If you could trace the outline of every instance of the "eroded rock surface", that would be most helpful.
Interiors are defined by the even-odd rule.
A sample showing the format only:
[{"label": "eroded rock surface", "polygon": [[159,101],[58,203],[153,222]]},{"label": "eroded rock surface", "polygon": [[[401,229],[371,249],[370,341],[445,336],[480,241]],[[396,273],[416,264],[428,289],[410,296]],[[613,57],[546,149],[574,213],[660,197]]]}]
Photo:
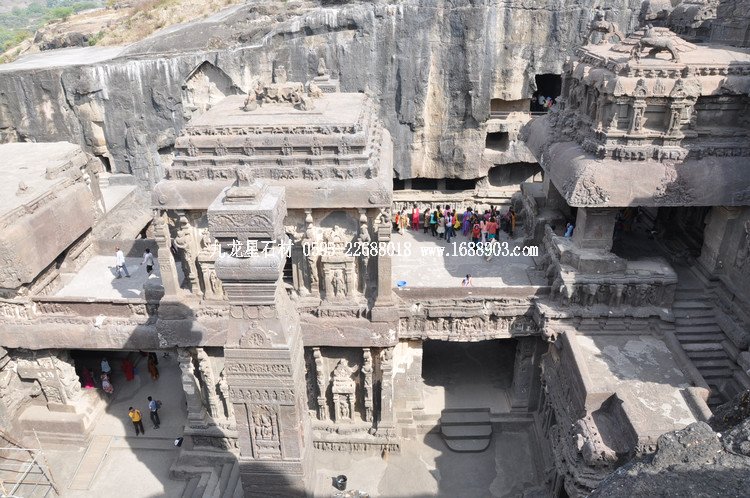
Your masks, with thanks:
[{"label": "eroded rock surface", "polygon": [[[71,141],[92,147],[91,118],[80,110],[85,103],[107,141],[107,154],[116,172],[131,172],[146,186],[160,180],[163,170],[159,152],[168,153],[184,124],[183,89],[190,74],[206,60],[222,71],[245,93],[259,77],[269,80],[273,62],[286,66],[291,80],[304,81],[316,75],[319,58],[325,58],[333,76],[340,78],[342,92],[370,91],[381,103],[381,117],[395,140],[394,164],[398,177],[446,177],[477,178],[485,175],[492,164],[482,160],[491,99],[517,100],[530,97],[535,89],[534,74],[561,73],[563,61],[582,41],[596,1],[576,0],[573,5],[556,2],[477,0],[472,2],[403,0],[396,2],[285,2],[266,2],[234,7],[200,22],[167,30],[127,47],[118,56],[84,48],[66,57],[65,52],[41,54],[0,67],[0,132],[4,140]],[[618,0],[607,12],[607,19],[616,22],[625,33],[633,29],[640,6],[637,0]]]},{"label": "eroded rock surface", "polygon": [[[702,422],[695,423],[679,431],[664,434],[659,438],[657,451],[651,458],[623,466],[602,482],[591,497],[615,497],[652,496],[657,492],[659,496],[702,497],[714,496],[731,497],[747,496],[750,479],[750,391],[746,391],[731,401],[717,408],[709,424]],[[710,425],[717,429],[723,428],[724,432],[714,432]]]}]

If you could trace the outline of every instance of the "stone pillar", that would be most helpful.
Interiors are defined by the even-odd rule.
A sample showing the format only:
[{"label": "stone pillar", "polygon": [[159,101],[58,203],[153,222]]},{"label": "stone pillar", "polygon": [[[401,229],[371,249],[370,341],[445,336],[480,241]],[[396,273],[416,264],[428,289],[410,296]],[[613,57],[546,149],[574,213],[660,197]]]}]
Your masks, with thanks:
[{"label": "stone pillar", "polygon": [[158,261],[162,284],[166,295],[175,296],[180,287],[174,260],[171,253],[171,238],[169,232],[166,212],[154,211],[154,235],[158,248]]},{"label": "stone pillar", "polygon": [[579,208],[577,211],[577,216],[572,239],[578,247],[589,249],[598,249],[609,251],[612,246],[613,233],[617,210],[616,208]]},{"label": "stone pillar", "polygon": [[741,208],[729,207],[713,207],[708,215],[704,230],[703,245],[698,262],[710,272],[721,271],[729,262],[720,261],[721,254],[728,254],[727,247],[731,240],[730,234],[741,212]]},{"label": "stone pillar", "polygon": [[543,181],[543,190],[545,197],[545,203],[543,207],[550,209],[555,209],[567,212],[569,212],[569,208],[567,203],[563,196],[559,192],[551,181],[548,175],[545,175]]},{"label": "stone pillar", "polygon": [[533,389],[534,385],[539,382],[539,364],[540,354],[538,351],[541,341],[536,337],[520,337],[517,341],[514,365],[513,379],[510,396],[511,404],[511,412],[526,412],[535,407],[530,405],[534,402]]},{"label": "stone pillar", "polygon": [[223,191],[208,209],[209,230],[223,247],[230,247],[233,240],[257,242],[260,252],[250,257],[228,255],[217,260],[215,267],[230,305],[230,316],[225,347],[225,369],[236,420],[240,452],[240,474],[245,496],[305,496],[310,488],[311,460],[308,455],[311,444],[311,431],[307,411],[305,368],[298,315],[283,286],[282,275],[287,255],[279,243],[284,235],[283,221],[287,213],[283,187],[272,187],[259,183],[249,184],[247,172],[238,171],[238,184]]},{"label": "stone pillar", "polygon": [[[392,261],[387,252],[383,255],[378,254],[377,261],[377,273],[378,271],[377,293],[375,303],[371,313],[371,320],[375,322],[381,322],[394,321],[397,317],[396,309],[393,298],[392,291]],[[391,239],[391,234],[392,230],[390,221],[390,217],[387,213],[381,215],[377,224],[377,241],[380,246],[387,246]]]},{"label": "stone pillar", "polygon": [[47,402],[47,406],[50,411],[75,412],[74,402],[81,398],[82,392],[78,376],[67,351],[61,351],[57,354],[51,351],[44,352],[33,352],[31,358],[18,358],[16,369],[18,375],[21,379],[37,381]]},{"label": "stone pillar", "polygon": [[221,401],[217,393],[217,382],[214,376],[209,357],[203,348],[196,348],[196,353],[198,364],[198,368],[202,376],[203,398],[208,409],[208,413],[212,419],[223,418],[223,409],[221,406]]},{"label": "stone pillar", "polygon": [[393,355],[394,347],[387,347],[382,350],[380,358],[381,380],[381,385],[380,414],[378,426],[378,430],[393,428],[395,427],[393,400]]},{"label": "stone pillar", "polygon": [[204,428],[207,426],[206,411],[201,398],[201,393],[198,380],[195,374],[195,366],[193,362],[193,351],[188,348],[177,348],[177,358],[182,374],[181,379],[187,402],[187,425],[191,428]]},{"label": "stone pillar", "polygon": [[365,419],[368,423],[373,421],[373,365],[372,354],[370,348],[363,348],[363,365],[362,369],[364,392]]},{"label": "stone pillar", "polygon": [[318,395],[316,399],[317,407],[317,413],[318,419],[324,421],[329,420],[327,400],[326,393],[329,382],[329,378],[325,371],[322,355],[319,347],[312,347],[315,367],[317,390]]}]

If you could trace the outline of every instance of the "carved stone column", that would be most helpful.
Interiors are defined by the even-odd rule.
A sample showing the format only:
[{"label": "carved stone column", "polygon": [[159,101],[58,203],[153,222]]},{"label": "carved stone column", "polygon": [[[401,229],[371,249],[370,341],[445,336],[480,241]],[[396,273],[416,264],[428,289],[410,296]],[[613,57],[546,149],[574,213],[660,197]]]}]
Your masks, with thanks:
[{"label": "carved stone column", "polygon": [[381,385],[380,414],[379,418],[378,429],[383,428],[393,428],[395,425],[393,403],[393,347],[387,347],[382,350],[380,359],[381,375]]},{"label": "carved stone column", "polygon": [[198,367],[202,377],[204,398],[210,416],[215,419],[222,416],[221,402],[218,397],[216,389],[217,385],[210,362],[208,355],[202,348],[196,348]]},{"label": "carved stone column", "polygon": [[198,378],[195,375],[195,366],[193,362],[193,351],[188,348],[177,348],[177,358],[182,374],[181,379],[187,402],[187,425],[192,428],[204,428],[207,426],[206,417],[206,411],[203,403],[201,399],[201,395]]},{"label": "carved stone column", "polygon": [[612,246],[613,236],[617,210],[616,208],[578,208],[575,226],[573,234],[573,240],[579,248],[610,250]]},{"label": "carved stone column", "polygon": [[[712,207],[707,216],[704,230],[703,245],[698,262],[711,272],[722,271],[730,266],[731,260],[721,261],[722,254],[730,254],[729,245],[732,241],[731,233],[736,230],[737,220],[741,213],[741,208],[731,207]],[[743,268],[750,252],[750,225],[746,225],[739,228],[740,244],[735,252],[738,256],[735,260],[734,266],[739,269]]]},{"label": "carved stone column", "polygon": [[373,362],[370,348],[363,348],[363,365],[362,369],[364,392],[365,419],[368,423],[373,421]]},{"label": "carved stone column", "polygon": [[[299,318],[283,286],[282,276],[286,255],[278,243],[284,235],[283,219],[287,214],[283,187],[269,187],[261,183],[249,184],[247,172],[238,171],[239,184],[224,190],[208,209],[209,230],[223,247],[230,247],[233,240],[256,240],[261,251],[255,256],[243,258],[230,255],[217,259],[215,269],[230,304],[230,317],[225,348],[225,368],[236,419],[240,452],[240,474],[245,496],[304,496],[310,487],[311,461],[308,455],[312,440],[307,408],[304,363]],[[276,242],[273,249],[263,252],[266,242]]]},{"label": "carved stone column", "polygon": [[50,352],[45,352],[34,353],[32,358],[19,358],[17,362],[17,374],[22,379],[37,380],[46,399],[48,408],[53,411],[74,411],[72,404],[80,398],[82,393],[80,382],[67,352],[62,351],[59,357]]},{"label": "carved stone column", "polygon": [[510,396],[511,402],[511,412],[525,412],[529,410],[532,400],[532,396],[533,387],[538,380],[534,378],[539,375],[537,347],[540,342],[536,337],[520,337],[517,344],[515,356],[513,379]]},{"label": "carved stone column", "polygon": [[319,347],[313,347],[313,355],[315,366],[316,381],[318,394],[316,401],[317,403],[317,411],[318,419],[324,421],[329,419],[326,394],[329,381],[328,376],[325,371],[322,356]]},{"label": "carved stone column", "polygon": [[318,249],[316,246],[317,242],[317,234],[314,225],[312,214],[312,210],[305,210],[305,221],[306,227],[305,236],[303,240],[303,259],[305,263],[304,267],[309,287],[310,294],[315,297],[320,297],[320,278],[318,261],[319,257],[317,253]]},{"label": "carved stone column", "polygon": [[158,260],[162,283],[166,295],[175,296],[180,287],[174,260],[171,253],[171,240],[168,225],[166,212],[154,211],[154,235],[158,248]]},{"label": "carved stone column", "polygon": [[[392,260],[385,250],[383,255],[378,254],[377,261],[377,293],[375,303],[371,313],[371,320],[376,322],[393,321],[395,308],[392,292]],[[391,239],[391,230],[390,217],[387,212],[381,214],[377,228],[377,241],[379,245],[387,245]]]}]

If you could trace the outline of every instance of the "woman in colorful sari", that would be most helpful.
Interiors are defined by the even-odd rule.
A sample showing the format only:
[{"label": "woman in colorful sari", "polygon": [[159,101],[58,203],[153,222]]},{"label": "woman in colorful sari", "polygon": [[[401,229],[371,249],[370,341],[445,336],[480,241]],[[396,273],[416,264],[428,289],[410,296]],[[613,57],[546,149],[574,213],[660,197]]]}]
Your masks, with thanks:
[{"label": "woman in colorful sari", "polygon": [[417,231],[419,230],[420,216],[420,211],[417,205],[415,203],[412,212],[412,229]]},{"label": "woman in colorful sari", "polygon": [[467,236],[471,227],[472,208],[468,207],[464,213],[462,217],[462,223],[463,225],[462,230],[463,236]]}]

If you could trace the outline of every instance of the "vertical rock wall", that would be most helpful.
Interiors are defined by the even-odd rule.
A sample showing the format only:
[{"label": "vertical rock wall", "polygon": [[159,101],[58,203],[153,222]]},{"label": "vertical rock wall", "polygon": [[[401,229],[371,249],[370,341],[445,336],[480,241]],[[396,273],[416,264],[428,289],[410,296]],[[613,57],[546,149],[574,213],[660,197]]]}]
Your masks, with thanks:
[{"label": "vertical rock wall", "polygon": [[[351,2],[338,6],[313,8],[258,33],[242,32],[248,13],[241,10],[214,23],[207,21],[156,36],[130,46],[118,58],[83,65],[29,69],[0,68],[0,138],[5,140],[72,141],[94,149],[101,140],[95,136],[103,130],[114,171],[133,173],[146,188],[163,176],[158,149],[168,149],[184,125],[183,85],[194,69],[207,60],[228,75],[239,89],[247,90],[257,77],[270,78],[272,63],[285,64],[291,80],[305,80],[316,74],[318,58],[325,58],[334,76],[340,78],[342,91],[371,91],[380,102],[382,117],[395,141],[394,169],[397,177],[474,178],[487,174],[481,160],[491,97],[512,100],[528,98],[534,90],[534,74],[559,73],[565,58],[585,38],[594,7],[599,6],[626,32],[634,28],[641,0],[508,0],[403,0],[387,2]],[[203,47],[223,46],[208,52]]]}]

